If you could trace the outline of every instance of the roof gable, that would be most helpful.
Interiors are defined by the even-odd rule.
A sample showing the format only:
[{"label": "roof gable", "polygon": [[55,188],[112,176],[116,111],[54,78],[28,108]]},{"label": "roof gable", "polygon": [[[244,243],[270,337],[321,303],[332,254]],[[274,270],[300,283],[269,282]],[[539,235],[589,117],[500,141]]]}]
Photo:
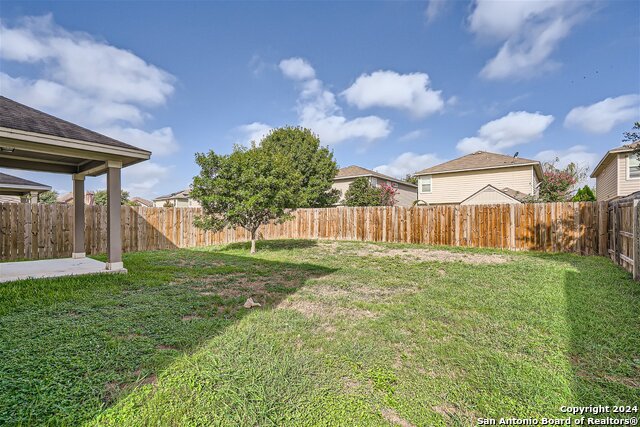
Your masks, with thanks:
[{"label": "roof gable", "polygon": [[630,144],[627,144],[620,147],[609,150],[602,158],[596,166],[591,174],[591,178],[596,178],[608,164],[612,158],[619,154],[624,153],[636,152],[640,151],[640,139]]},{"label": "roof gable", "polygon": [[542,170],[539,161],[535,160],[482,151],[479,151],[457,158],[441,164],[430,167],[416,173],[416,175],[422,175],[444,173],[467,171],[525,166],[530,165],[534,167],[539,178],[541,178]]},{"label": "roof gable", "polygon": [[386,180],[403,184],[417,188],[417,185],[371,170],[356,165],[352,165],[340,169],[334,179],[343,179],[359,177],[366,177],[370,176]]}]

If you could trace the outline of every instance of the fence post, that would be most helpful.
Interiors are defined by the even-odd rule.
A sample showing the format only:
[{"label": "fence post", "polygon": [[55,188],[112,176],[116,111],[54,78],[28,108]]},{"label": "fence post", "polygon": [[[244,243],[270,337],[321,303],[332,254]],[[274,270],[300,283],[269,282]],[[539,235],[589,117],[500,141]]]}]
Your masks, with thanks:
[{"label": "fence post", "polygon": [[633,246],[633,276],[634,280],[640,280],[640,225],[638,221],[640,220],[639,209],[640,211],[640,200],[636,199],[633,202],[633,210],[632,214],[633,220],[633,238],[632,242]]}]

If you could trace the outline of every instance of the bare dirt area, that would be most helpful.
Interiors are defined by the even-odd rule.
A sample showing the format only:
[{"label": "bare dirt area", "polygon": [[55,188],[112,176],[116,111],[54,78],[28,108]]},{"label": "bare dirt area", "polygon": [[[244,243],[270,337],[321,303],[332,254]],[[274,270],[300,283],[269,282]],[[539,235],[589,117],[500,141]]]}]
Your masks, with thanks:
[{"label": "bare dirt area", "polygon": [[362,257],[370,256],[379,257],[398,257],[406,261],[447,262],[461,262],[469,264],[502,264],[511,261],[511,257],[505,255],[495,254],[463,253],[449,251],[440,249],[412,248],[390,248],[383,246],[369,243],[354,245],[352,248],[338,242],[323,242],[321,248],[326,251],[340,251],[340,253],[347,255],[354,255]]},{"label": "bare dirt area", "polygon": [[347,317],[354,319],[373,318],[377,317],[377,315],[370,311],[356,308],[342,307],[335,304],[329,304],[321,302],[312,301],[301,299],[297,299],[293,300],[287,300],[281,303],[278,307],[278,309],[291,309],[297,311],[307,317],[317,317],[329,320],[334,318]]}]

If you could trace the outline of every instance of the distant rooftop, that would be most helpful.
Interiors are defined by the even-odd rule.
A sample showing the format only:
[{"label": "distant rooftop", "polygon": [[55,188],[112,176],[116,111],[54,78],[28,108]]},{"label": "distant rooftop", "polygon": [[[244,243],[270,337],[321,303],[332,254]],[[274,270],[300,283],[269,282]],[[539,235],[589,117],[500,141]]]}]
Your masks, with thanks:
[{"label": "distant rooftop", "polygon": [[340,169],[336,175],[335,179],[344,179],[353,177],[370,176],[374,177],[415,187],[417,186],[397,178],[392,177],[384,174],[355,165],[351,165]]},{"label": "distant rooftop", "polygon": [[[441,173],[487,169],[517,166],[532,165],[536,166],[540,169],[540,161],[529,159],[482,151],[478,151],[473,153],[463,156],[441,164],[430,167],[416,173],[416,175],[434,174]],[[539,171],[541,175],[541,168]]]}]

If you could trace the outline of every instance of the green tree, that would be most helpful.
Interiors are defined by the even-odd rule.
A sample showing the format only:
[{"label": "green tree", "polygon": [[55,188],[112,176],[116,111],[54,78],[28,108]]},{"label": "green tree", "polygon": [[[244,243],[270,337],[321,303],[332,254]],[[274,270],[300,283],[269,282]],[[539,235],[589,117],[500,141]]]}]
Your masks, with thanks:
[{"label": "green tree", "polygon": [[556,158],[553,162],[545,162],[543,165],[543,178],[539,187],[539,192],[538,201],[545,202],[557,202],[570,200],[570,195],[577,184],[586,178],[587,174],[587,168],[578,167],[575,163],[570,163],[566,168],[560,169],[556,166],[560,159]]},{"label": "green tree", "polygon": [[38,197],[38,201],[39,203],[48,204],[52,204],[57,202],[57,197],[58,199],[59,194],[57,191],[53,190],[49,191],[45,192],[39,193]]},{"label": "green tree", "polygon": [[308,129],[300,127],[291,127],[287,126],[273,130],[261,141],[260,146],[264,149],[287,157],[298,172],[301,178],[298,194],[296,195],[294,203],[290,208],[328,207],[336,204],[339,198],[339,191],[332,188],[333,180],[338,172],[338,168],[332,152],[326,147],[321,147],[319,138]]},{"label": "green tree", "polygon": [[625,132],[623,133],[623,137],[622,142],[627,144],[632,143],[639,141],[640,141],[640,122],[635,122],[633,126],[631,131]]},{"label": "green tree", "polygon": [[573,197],[572,200],[573,202],[592,201],[596,201],[596,198],[594,194],[592,189],[587,185],[585,185],[585,186],[579,189]]},{"label": "green tree", "polygon": [[[107,205],[107,190],[97,190],[94,195],[94,202],[96,205],[105,206]],[[129,192],[125,191],[126,190],[121,190],[121,205],[127,205],[130,197]]]},{"label": "green tree", "polygon": [[405,177],[404,181],[415,185],[418,185],[418,177],[412,174],[407,174]]},{"label": "green tree", "polygon": [[255,243],[259,227],[272,221],[282,222],[293,217],[287,211],[289,207],[295,206],[300,190],[301,176],[292,163],[290,158],[277,150],[268,150],[262,147],[245,148],[236,146],[230,155],[219,155],[212,151],[206,154],[196,153],[196,162],[201,168],[199,175],[194,178],[190,195],[201,203],[203,210],[203,215],[196,219],[195,226],[210,230],[220,230],[226,227],[234,227],[239,226],[247,230],[251,236],[251,253],[256,253]]},{"label": "green tree", "polygon": [[364,177],[358,177],[349,186],[345,194],[344,203],[347,206],[380,206],[381,204],[382,193],[381,189],[371,186],[368,178]]}]

